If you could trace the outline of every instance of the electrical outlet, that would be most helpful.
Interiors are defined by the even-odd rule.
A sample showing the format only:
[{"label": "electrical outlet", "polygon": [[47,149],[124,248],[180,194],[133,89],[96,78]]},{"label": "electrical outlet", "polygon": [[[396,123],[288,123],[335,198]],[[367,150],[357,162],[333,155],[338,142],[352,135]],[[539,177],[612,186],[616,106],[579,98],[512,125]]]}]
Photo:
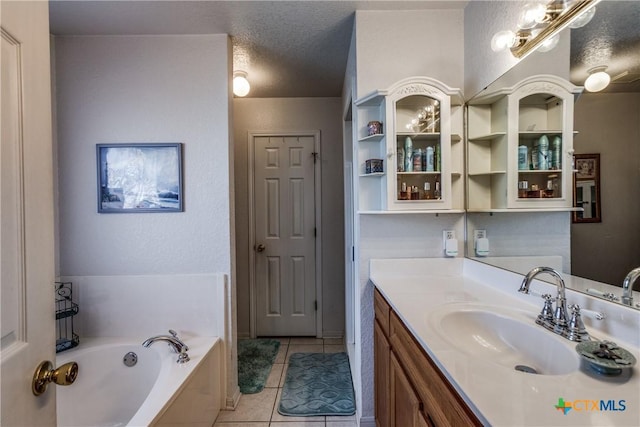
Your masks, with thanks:
[{"label": "electrical outlet", "polygon": [[455,232],[454,230],[443,230],[443,241],[444,241],[457,238],[456,237]]},{"label": "electrical outlet", "polygon": [[477,229],[475,230],[474,231],[474,241],[480,238],[486,238],[486,230],[481,230]]}]

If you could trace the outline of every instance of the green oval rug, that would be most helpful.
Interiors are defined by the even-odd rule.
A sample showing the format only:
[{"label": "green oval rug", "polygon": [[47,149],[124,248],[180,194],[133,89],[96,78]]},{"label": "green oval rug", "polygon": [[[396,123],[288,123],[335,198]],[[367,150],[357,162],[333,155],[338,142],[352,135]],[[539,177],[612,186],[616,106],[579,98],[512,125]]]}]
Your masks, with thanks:
[{"label": "green oval rug", "polygon": [[290,357],[278,411],[281,415],[290,416],[339,416],[353,415],[355,411],[355,401],[349,362],[347,353],[294,353]]},{"label": "green oval rug", "polygon": [[238,341],[238,380],[240,392],[244,394],[252,394],[262,392],[278,352],[280,345],[279,340],[269,339],[242,339]]}]

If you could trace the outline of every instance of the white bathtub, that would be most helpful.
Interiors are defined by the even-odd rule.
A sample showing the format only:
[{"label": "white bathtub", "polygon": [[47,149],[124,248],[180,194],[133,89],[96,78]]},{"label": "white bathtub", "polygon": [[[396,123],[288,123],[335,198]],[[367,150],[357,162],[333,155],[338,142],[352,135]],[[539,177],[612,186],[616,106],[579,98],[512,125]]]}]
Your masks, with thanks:
[{"label": "white bathtub", "polygon": [[[192,426],[211,426],[217,417],[222,401],[222,341],[217,338],[184,336],[184,340],[189,347],[190,361],[180,365],[176,363],[177,355],[163,342],[157,342],[148,348],[142,347],[143,338],[136,340],[128,338],[84,338],[78,347],[58,354],[56,361],[57,366],[73,360],[79,364],[79,374],[74,384],[64,387],[56,387],[57,399],[57,426],[95,427],[100,426],[154,426],[184,424]],[[130,351],[136,353],[138,360],[134,366],[128,368],[123,362],[123,357]]]}]

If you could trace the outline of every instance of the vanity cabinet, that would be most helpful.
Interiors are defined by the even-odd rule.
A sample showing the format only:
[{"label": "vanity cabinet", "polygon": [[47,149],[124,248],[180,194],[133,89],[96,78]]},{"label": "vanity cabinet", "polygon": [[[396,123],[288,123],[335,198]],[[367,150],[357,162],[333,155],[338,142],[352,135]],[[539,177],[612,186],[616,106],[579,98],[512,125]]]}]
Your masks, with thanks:
[{"label": "vanity cabinet", "polygon": [[464,148],[461,136],[463,129],[463,109],[461,92],[436,80],[424,77],[414,77],[399,82],[387,90],[378,90],[356,101],[357,140],[354,153],[358,163],[358,212],[363,213],[381,213],[409,211],[446,212],[452,211],[464,212],[464,184],[463,180]]},{"label": "vanity cabinet", "polygon": [[539,75],[528,78],[509,88],[487,93],[473,99],[467,106],[468,123],[467,150],[468,198],[467,203],[468,211],[537,210],[573,210],[572,190],[574,166],[573,157],[573,117],[575,97],[582,89],[559,77],[548,75]]},{"label": "vanity cabinet", "polygon": [[433,361],[425,352],[379,292],[375,289],[374,296],[375,324],[374,329],[375,412],[377,427],[472,426],[481,424],[471,410],[453,388]]}]

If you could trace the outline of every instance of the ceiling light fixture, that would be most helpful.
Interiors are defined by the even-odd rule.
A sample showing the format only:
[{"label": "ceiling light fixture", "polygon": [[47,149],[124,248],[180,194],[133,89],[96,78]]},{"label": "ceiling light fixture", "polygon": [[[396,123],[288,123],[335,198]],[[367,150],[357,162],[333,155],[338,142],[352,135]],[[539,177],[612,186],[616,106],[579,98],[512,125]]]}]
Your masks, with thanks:
[{"label": "ceiling light fixture", "polygon": [[588,71],[589,75],[585,81],[584,86],[587,91],[592,92],[598,92],[606,88],[609,84],[611,80],[609,74],[605,71],[607,67],[605,66],[600,66],[592,68]]},{"label": "ceiling light fixture", "polygon": [[234,72],[233,85],[233,92],[236,96],[240,97],[244,97],[249,94],[250,89],[250,85],[247,79],[247,72],[239,70]]},{"label": "ceiling light fixture", "polygon": [[[497,51],[509,48],[515,57],[522,58],[539,47],[548,40],[558,35],[560,31],[569,26],[574,25],[574,28],[584,25],[589,21],[595,12],[594,7],[600,0],[577,0],[573,1],[559,0],[552,0],[545,2],[536,2],[526,4],[519,17],[517,31],[500,31],[493,36],[491,43],[492,50]],[[539,50],[544,51],[550,50],[558,43],[557,39],[552,43]]]}]

